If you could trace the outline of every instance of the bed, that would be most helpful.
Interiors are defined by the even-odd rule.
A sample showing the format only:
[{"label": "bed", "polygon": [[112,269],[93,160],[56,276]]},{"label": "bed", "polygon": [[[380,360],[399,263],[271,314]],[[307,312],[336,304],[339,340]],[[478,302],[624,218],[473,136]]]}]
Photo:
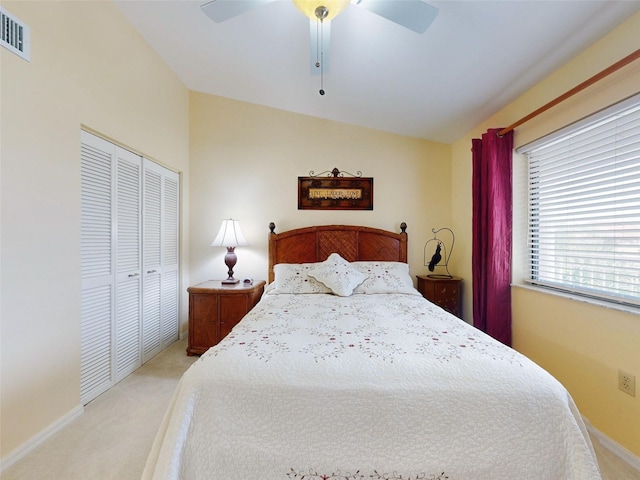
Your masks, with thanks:
[{"label": "bed", "polygon": [[397,480],[600,479],[599,469],[585,426],[569,393],[546,370],[428,301],[415,290],[408,270],[406,225],[402,224],[400,233],[359,226],[314,226],[276,234],[273,224],[269,236],[269,283],[261,300],[225,339],[202,355],[182,377],[155,440],[143,474],[144,479],[202,479]]}]

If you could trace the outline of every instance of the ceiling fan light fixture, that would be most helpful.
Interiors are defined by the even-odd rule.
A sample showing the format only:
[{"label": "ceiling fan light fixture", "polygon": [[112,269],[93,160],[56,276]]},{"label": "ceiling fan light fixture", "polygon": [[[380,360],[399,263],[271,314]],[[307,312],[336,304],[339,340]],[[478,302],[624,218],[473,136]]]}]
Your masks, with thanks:
[{"label": "ceiling fan light fixture", "polygon": [[[350,2],[350,0],[291,0],[301,12],[312,20],[317,20],[328,21],[336,17]],[[320,17],[316,12],[320,12]]]}]

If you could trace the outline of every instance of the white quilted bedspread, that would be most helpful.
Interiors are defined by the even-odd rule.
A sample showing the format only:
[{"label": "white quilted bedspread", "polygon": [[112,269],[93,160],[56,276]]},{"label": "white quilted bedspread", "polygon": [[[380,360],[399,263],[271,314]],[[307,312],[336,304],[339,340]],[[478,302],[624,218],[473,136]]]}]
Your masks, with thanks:
[{"label": "white quilted bedspread", "polygon": [[345,298],[326,294],[290,295],[266,295],[229,336],[194,363],[181,380],[147,462],[143,478],[199,480],[355,479],[432,480],[519,480],[600,479],[598,468],[585,427],[568,392],[542,368],[417,295],[355,295]]}]

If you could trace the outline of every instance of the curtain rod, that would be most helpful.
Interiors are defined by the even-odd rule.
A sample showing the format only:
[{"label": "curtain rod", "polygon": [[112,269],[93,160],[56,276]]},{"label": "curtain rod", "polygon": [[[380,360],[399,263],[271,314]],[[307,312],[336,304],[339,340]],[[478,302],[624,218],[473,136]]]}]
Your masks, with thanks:
[{"label": "curtain rod", "polygon": [[607,68],[570,90],[544,105],[528,115],[522,118],[513,124],[498,132],[498,136],[502,136],[508,133],[524,123],[528,121],[549,109],[590,86],[632,62],[640,58],[640,48],[629,55]]}]

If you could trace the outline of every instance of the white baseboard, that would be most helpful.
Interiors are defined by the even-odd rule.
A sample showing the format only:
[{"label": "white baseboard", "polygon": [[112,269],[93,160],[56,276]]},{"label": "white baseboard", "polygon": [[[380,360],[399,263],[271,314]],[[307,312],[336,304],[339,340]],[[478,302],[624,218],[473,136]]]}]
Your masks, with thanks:
[{"label": "white baseboard", "polygon": [[0,473],[2,473],[27,455],[85,412],[83,406],[78,406],[60,418],[16,449],[0,460]]},{"label": "white baseboard", "polygon": [[602,447],[608,450],[637,471],[640,472],[640,458],[632,453],[600,431],[592,426],[588,420],[583,417],[586,427],[590,434],[596,438]]}]

